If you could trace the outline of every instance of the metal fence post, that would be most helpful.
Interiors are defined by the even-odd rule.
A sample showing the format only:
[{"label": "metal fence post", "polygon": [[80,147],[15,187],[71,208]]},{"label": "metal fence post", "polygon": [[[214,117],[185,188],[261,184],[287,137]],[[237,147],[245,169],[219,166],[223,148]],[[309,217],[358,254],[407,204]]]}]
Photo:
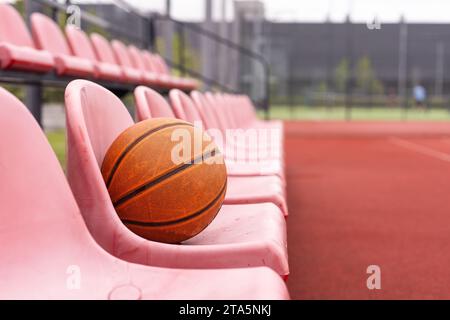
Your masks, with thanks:
[{"label": "metal fence post", "polygon": [[[213,78],[214,76],[213,70],[214,65],[213,48],[213,43],[209,37],[203,36],[201,40],[201,48],[202,70],[202,74],[208,78]],[[203,27],[207,30],[212,31],[214,27],[212,19],[212,11],[213,9],[212,4],[212,0],[205,0],[205,18],[203,23]],[[212,88],[209,83],[204,82],[204,90],[207,91],[211,90]]]},{"label": "metal fence post", "polygon": [[156,41],[155,24],[155,20],[154,15],[149,15],[149,17],[147,19],[147,31],[148,41],[148,45],[151,50],[152,51],[156,51]]},{"label": "metal fence post", "polygon": [[345,113],[345,117],[346,121],[351,120],[352,114],[352,107],[353,103],[352,99],[353,87],[353,27],[350,16],[348,14],[346,23],[347,25],[347,49],[348,69],[348,73],[346,83],[346,90]]},{"label": "metal fence post", "polygon": [[[39,82],[35,84],[25,86],[25,103],[27,107],[30,111],[40,126],[42,127],[42,96],[43,98],[42,86]],[[26,19],[28,25],[30,28],[30,17],[33,12],[37,12],[41,10],[41,5],[33,1],[27,0],[29,1],[25,1],[25,5]]]},{"label": "metal fence post", "polygon": [[33,85],[27,85],[25,90],[26,92],[26,97],[25,101],[26,105],[34,117],[41,127],[42,127],[42,97],[43,93],[42,86],[43,85],[37,84]]},{"label": "metal fence post", "polygon": [[399,104],[403,111],[402,114],[404,119],[406,118],[407,100],[407,89],[408,67],[408,27],[403,17],[402,17],[399,24],[399,33],[398,66],[398,90]]},{"label": "metal fence post", "polygon": [[263,106],[265,110],[265,119],[268,120],[270,119],[270,68],[268,63],[266,62],[268,61],[264,61],[265,84],[265,90],[266,92]]},{"label": "metal fence post", "polygon": [[185,62],[186,64],[185,57],[185,36],[184,27],[181,23],[177,25],[177,30],[179,39],[178,52],[179,60],[180,72],[182,76],[186,76],[186,67]]},{"label": "metal fence post", "polygon": [[171,13],[171,0],[166,0],[166,18],[169,18],[164,21],[163,29],[164,35],[163,34],[164,42],[164,57],[168,60],[173,61],[173,28],[173,24],[171,20],[170,21]]}]

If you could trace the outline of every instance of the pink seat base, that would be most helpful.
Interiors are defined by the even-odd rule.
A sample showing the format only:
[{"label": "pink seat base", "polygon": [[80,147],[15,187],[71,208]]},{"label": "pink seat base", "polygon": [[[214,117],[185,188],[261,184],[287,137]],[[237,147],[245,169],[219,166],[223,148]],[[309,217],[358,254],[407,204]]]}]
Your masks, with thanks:
[{"label": "pink seat base", "polygon": [[279,207],[279,208],[286,217],[288,215],[287,204],[284,195],[284,189],[279,179],[275,176],[238,177],[230,176],[228,180],[227,192],[225,197],[224,204],[247,204],[269,202],[274,204]]},{"label": "pink seat base", "polygon": [[51,54],[45,51],[38,50],[28,47],[21,47],[10,44],[4,43],[0,43],[0,67],[3,69],[9,69],[7,68],[17,69],[40,72],[47,72],[53,69],[54,65],[53,58]]},{"label": "pink seat base", "polygon": [[[289,270],[287,256],[287,244],[285,224],[285,219],[277,207],[271,203],[265,203],[261,204],[233,205],[223,205],[219,213],[208,227],[195,237],[183,242],[184,245],[191,245],[195,247],[199,246],[207,249],[209,245],[226,245],[227,249],[223,248],[223,250],[217,248],[207,256],[208,261],[205,260],[206,256],[199,256],[191,261],[193,269],[202,266],[207,268],[220,264],[224,267],[229,266],[237,267],[258,266],[269,266],[282,276],[289,274]],[[261,261],[261,252],[266,251],[266,255]],[[239,259],[233,257],[245,257],[247,259]],[[231,251],[233,251],[233,254],[226,254]]]},{"label": "pink seat base", "polygon": [[226,163],[228,175],[231,176],[268,176],[274,175],[280,177],[284,182],[284,169],[282,164],[278,162],[269,161],[259,162],[247,162],[231,161],[227,161]]},{"label": "pink seat base", "polygon": [[95,71],[94,63],[89,60],[80,58],[73,56],[71,56],[60,54],[55,55],[55,62],[58,75],[84,76],[90,77],[94,77]]},{"label": "pink seat base", "polygon": [[113,64],[100,62],[96,62],[95,65],[96,72],[96,76],[102,79],[114,81],[123,81],[124,79],[121,68],[118,66]]},{"label": "pink seat base", "polygon": [[127,82],[136,83],[142,83],[143,81],[141,73],[139,70],[127,67],[122,66],[122,73]]}]

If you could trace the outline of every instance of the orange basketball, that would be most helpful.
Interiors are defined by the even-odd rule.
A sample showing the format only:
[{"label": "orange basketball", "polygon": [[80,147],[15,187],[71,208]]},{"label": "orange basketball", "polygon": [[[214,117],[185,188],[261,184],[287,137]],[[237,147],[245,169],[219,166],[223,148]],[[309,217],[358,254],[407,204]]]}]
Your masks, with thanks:
[{"label": "orange basketball", "polygon": [[157,118],[140,122],[127,129],[118,136],[106,153],[101,170],[115,209],[124,224],[132,231],[149,240],[171,243],[179,243],[196,235],[208,226],[219,211],[225,195],[227,183],[227,175],[222,156],[217,147],[204,132],[187,122],[175,119]]}]

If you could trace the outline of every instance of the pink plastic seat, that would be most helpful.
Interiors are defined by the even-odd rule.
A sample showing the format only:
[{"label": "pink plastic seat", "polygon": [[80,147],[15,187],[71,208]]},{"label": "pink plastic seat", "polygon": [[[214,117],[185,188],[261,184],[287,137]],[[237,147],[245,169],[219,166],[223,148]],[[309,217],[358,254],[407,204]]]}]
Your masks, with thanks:
[{"label": "pink plastic seat", "polygon": [[[280,158],[284,159],[284,133],[283,122],[278,120],[272,121],[265,121],[257,119],[256,116],[253,105],[251,103],[250,99],[248,99],[249,104],[247,107],[248,113],[255,119],[249,124],[243,124],[243,126],[247,125],[247,128],[254,128],[257,130],[265,130],[273,133],[272,138],[276,138],[265,142],[265,145],[270,147],[280,156]],[[229,108],[228,105],[233,104],[233,100],[227,100],[227,96],[216,95],[219,101],[218,105],[222,112],[227,112],[229,118],[233,117],[230,113],[233,107]],[[226,123],[232,128],[238,120],[231,120]],[[243,109],[241,113],[245,113],[244,107],[241,107],[238,103],[234,103],[235,105],[235,110],[240,107]]]},{"label": "pink plastic seat", "polygon": [[157,73],[154,72],[147,69],[146,64],[141,53],[140,49],[133,45],[129,45],[127,49],[128,49],[129,56],[133,65],[135,69],[141,70],[141,72],[146,81],[149,85],[153,85],[162,86],[166,85],[166,84]]},{"label": "pink plastic seat", "polygon": [[25,106],[11,94],[0,87],[0,173],[2,180],[0,187],[0,244],[0,254],[2,261],[0,268],[0,299],[289,299],[286,286],[276,273],[268,268],[256,268],[217,270],[181,270],[144,266],[122,261],[104,251],[89,234],[63,172],[45,136]]},{"label": "pink plastic seat", "polygon": [[146,70],[153,73],[157,74],[160,81],[160,85],[166,88],[174,88],[177,84],[172,78],[170,75],[162,73],[159,67],[155,62],[153,54],[146,50],[142,50],[141,53],[141,58]]},{"label": "pink plastic seat", "polygon": [[[256,114],[249,98],[243,95],[239,96],[219,93],[213,94],[209,92],[205,94],[205,100],[215,114],[223,115],[222,122],[227,128],[240,129],[253,129],[267,131],[271,132],[271,139],[259,144],[258,149],[268,148],[274,151],[274,154],[279,156],[282,160],[284,153],[283,143],[284,139],[283,123],[280,121],[262,121],[257,119]],[[196,93],[192,93],[193,99]]]},{"label": "pink plastic seat", "polygon": [[118,65],[121,71],[122,76],[122,80],[131,83],[141,83],[141,76],[139,72],[133,69],[126,67],[121,66],[123,65],[118,64],[114,51],[109,41],[101,35],[93,32],[90,36],[93,47],[97,57],[98,61],[109,64]]},{"label": "pink plastic seat", "polygon": [[72,25],[68,25],[65,30],[68,43],[74,55],[80,58],[85,59],[90,61],[94,64],[95,70],[95,76],[102,79],[114,81],[121,81],[123,80],[121,68],[116,64],[105,62],[98,61],[94,49],[90,40],[88,36],[80,29]]},{"label": "pink plastic seat", "polygon": [[[230,176],[254,176],[277,175],[285,185],[283,162],[269,159],[261,161],[257,161],[256,156],[253,158],[239,158],[239,152],[237,152],[230,157],[227,148],[225,151],[227,162],[226,162],[228,174]],[[194,103],[190,97],[179,90],[175,89],[170,91],[169,95],[170,101],[176,117],[193,123],[203,122],[201,116],[197,110]],[[221,149],[228,147],[216,139],[216,142]],[[212,128],[208,128],[210,133]]]},{"label": "pink plastic seat", "polygon": [[94,63],[90,60],[73,56],[69,46],[62,31],[56,23],[48,17],[40,13],[33,13],[31,16],[31,21],[32,31],[35,42],[39,49],[45,50],[49,52],[53,55],[57,73],[60,75],[65,75],[87,77],[95,77],[95,70]]},{"label": "pink plastic seat", "polygon": [[[286,201],[284,195],[284,189],[279,179],[274,176],[252,176],[248,177],[229,177],[227,191],[224,203],[229,204],[242,204],[272,202],[280,208],[284,215],[288,214]],[[155,117],[175,118],[175,114],[172,111],[169,105],[160,94],[153,90],[143,86],[139,86],[134,91],[136,110],[137,121],[141,121]]]},{"label": "pink plastic seat", "polygon": [[213,111],[217,114],[221,114],[226,115],[223,117],[224,125],[230,128],[243,128],[266,129],[276,130],[280,132],[280,140],[268,141],[270,143],[274,142],[282,147],[283,143],[283,122],[278,120],[264,121],[257,119],[257,117],[253,106],[248,96],[241,95],[237,96],[227,95],[218,93],[214,94],[208,91],[205,95],[205,99],[209,102],[210,106],[214,106]]},{"label": "pink plastic seat", "polygon": [[230,106],[228,105],[229,101],[227,101],[227,97],[231,95],[227,94],[221,93],[216,93],[216,94],[212,96],[215,97],[215,102],[219,104],[220,105],[215,107],[220,108],[222,108],[223,118],[224,116],[225,121],[230,128],[236,128],[238,127],[236,122],[232,115],[230,113]]},{"label": "pink plastic seat", "polygon": [[173,76],[170,75],[170,71],[165,61],[164,60],[161,56],[157,54],[152,54],[153,64],[157,71],[162,75],[169,77],[171,80],[175,85],[175,87],[184,90],[190,90],[194,89],[199,86],[198,85],[197,81],[193,79],[186,78]]},{"label": "pink plastic seat", "polygon": [[[226,128],[239,129],[245,130],[252,129],[259,131],[269,133],[270,139],[262,140],[255,146],[259,155],[262,152],[265,156],[270,155],[269,158],[281,159],[281,166],[284,166],[284,138],[283,123],[278,121],[262,121],[257,119],[252,105],[250,99],[246,96],[239,96],[205,93],[205,100],[211,109],[216,113],[217,117],[221,116],[224,124]],[[195,101],[196,91],[191,93]],[[244,98],[247,99],[244,106],[241,100]],[[236,148],[242,147],[237,141]],[[268,169],[269,172],[274,169]],[[253,118],[250,122],[249,118]],[[248,119],[243,121],[243,119]]]},{"label": "pink plastic seat", "polygon": [[164,60],[161,56],[157,54],[153,54],[143,49],[142,55],[146,65],[147,69],[156,72],[161,78],[164,82],[168,84],[170,88],[178,88],[182,90],[190,90],[195,89],[199,85],[197,81],[193,79],[178,77],[171,75],[168,67]]},{"label": "pink plastic seat", "polygon": [[31,36],[22,18],[15,8],[6,4],[0,4],[0,68],[5,69],[18,69],[39,72],[48,72],[54,68],[53,56],[48,52],[36,49]]},{"label": "pink plastic seat", "polygon": [[[240,127],[253,127],[258,128],[260,127],[267,128],[267,127],[280,129],[282,132],[283,128],[283,122],[278,120],[273,120],[267,121],[259,120],[256,114],[255,109],[249,97],[244,95],[240,95],[232,98],[233,102],[232,104],[234,107],[233,114],[235,118],[240,119]],[[238,115],[242,115],[241,117]]]},{"label": "pink plastic seat", "polygon": [[243,155],[247,155],[252,159],[273,161],[282,161],[283,157],[282,155],[283,145],[279,130],[264,128],[234,128],[227,118],[225,109],[229,106],[223,107],[221,99],[210,92],[203,94],[198,91],[192,91],[190,94],[195,107],[201,116],[206,127],[211,128],[218,128],[225,136],[227,130],[241,132],[245,135],[245,131],[251,129],[255,135],[261,138],[254,143],[245,143],[245,141],[235,140],[227,141],[227,147],[234,151],[240,151]]},{"label": "pink plastic seat", "polygon": [[244,205],[224,205],[218,215],[208,227],[198,235],[180,245],[174,245],[148,241],[131,232],[120,220],[114,209],[100,171],[100,165],[109,146],[122,131],[133,124],[133,120],[120,100],[109,91],[94,83],[82,80],[77,80],[70,83],[66,90],[66,105],[68,148],[68,179],[90,232],[101,246],[114,255],[128,261],[149,265],[179,268],[229,268],[267,265],[283,276],[288,275],[288,267],[286,245],[285,221],[280,210],[271,203]]},{"label": "pink plastic seat", "polygon": [[111,45],[116,59],[125,71],[127,78],[138,80],[137,83],[144,83],[153,84],[156,80],[154,75],[149,73],[145,72],[145,70],[141,70],[136,68],[133,63],[130,55],[127,48],[121,41],[117,40],[112,40]]}]

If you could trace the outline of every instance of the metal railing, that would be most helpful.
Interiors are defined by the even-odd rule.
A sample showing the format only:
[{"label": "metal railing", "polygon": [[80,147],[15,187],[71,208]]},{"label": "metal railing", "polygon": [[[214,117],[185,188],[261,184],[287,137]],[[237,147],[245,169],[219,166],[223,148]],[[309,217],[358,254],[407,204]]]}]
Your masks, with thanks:
[{"label": "metal railing", "polygon": [[231,93],[242,93],[242,90],[234,88],[216,79],[209,77],[202,72],[188,67],[185,60],[187,50],[186,31],[188,30],[193,33],[206,38],[216,44],[224,45],[229,50],[234,50],[238,55],[247,57],[255,61],[261,65],[263,72],[263,76],[262,83],[264,90],[263,98],[259,101],[253,101],[266,112],[266,118],[269,118],[270,98],[270,65],[264,56],[253,51],[241,45],[219,35],[196,24],[179,21],[168,16],[159,14],[154,14],[147,16],[141,11],[124,0],[113,0],[113,2],[140,18],[146,19],[149,27],[148,33],[149,39],[149,46],[154,50],[158,48],[155,44],[156,37],[155,26],[155,22],[162,21],[169,21],[175,25],[174,32],[180,36],[180,41],[177,53],[180,59],[178,63],[166,56],[165,59],[171,67],[178,70],[183,77],[187,75],[198,79],[209,86],[213,86],[223,91]]},{"label": "metal railing", "polygon": [[[269,117],[270,97],[270,65],[264,56],[249,49],[200,26],[196,24],[179,21],[167,16],[157,14],[152,17],[152,29],[154,29],[155,22],[162,21],[167,21],[174,24],[174,28],[180,39],[178,49],[179,63],[165,56],[167,61],[173,68],[177,69],[184,75],[189,75],[197,78],[201,80],[206,84],[215,86],[224,91],[242,93],[240,89],[231,88],[225,84],[215,79],[209,78],[200,72],[188,67],[185,60],[187,50],[186,41],[186,31],[188,30],[198,36],[205,37],[214,44],[219,44],[225,46],[227,50],[231,50],[238,54],[239,57],[243,56],[255,61],[261,65],[263,71],[263,75],[261,80],[264,88],[263,97],[260,101],[253,101],[264,110],[267,118]],[[152,39],[152,48],[158,48],[155,44],[155,33],[151,31]],[[239,72],[239,77],[242,76]]]}]

